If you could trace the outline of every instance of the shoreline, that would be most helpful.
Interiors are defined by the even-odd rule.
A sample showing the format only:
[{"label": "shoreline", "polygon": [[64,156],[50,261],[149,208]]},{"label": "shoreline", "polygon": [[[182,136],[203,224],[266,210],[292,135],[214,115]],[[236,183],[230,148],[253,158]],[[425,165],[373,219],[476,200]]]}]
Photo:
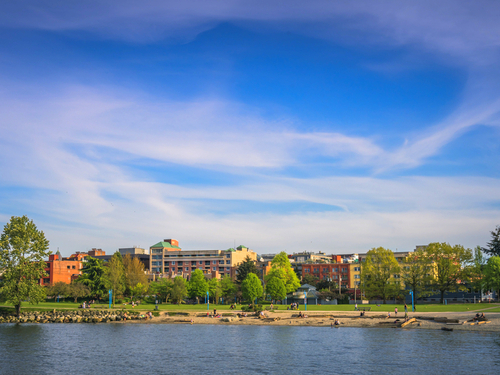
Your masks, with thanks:
[{"label": "shoreline", "polygon": [[[358,312],[341,312],[337,314],[330,312],[319,312],[307,313],[308,318],[297,318],[297,312],[266,312],[266,318],[262,319],[255,316],[250,316],[242,318],[237,318],[235,311],[234,316],[224,316],[220,318],[207,317],[195,312],[185,312],[173,313],[171,317],[168,312],[164,312],[158,317],[154,317],[150,320],[133,320],[110,322],[116,324],[180,324],[243,325],[274,326],[301,326],[335,328],[385,328],[441,330],[444,328],[448,330],[484,332],[500,332],[500,313],[494,313],[486,314],[487,321],[479,324],[468,322],[476,314],[468,313],[409,313],[409,319],[416,318],[416,320],[404,327],[399,327],[404,321],[404,312],[388,318],[379,313],[366,313],[364,317],[360,317]],[[439,319],[459,320],[459,323],[453,323],[431,320],[434,316]],[[340,322],[340,326],[332,327],[333,323],[337,318]],[[398,318],[400,322],[395,322]]]}]

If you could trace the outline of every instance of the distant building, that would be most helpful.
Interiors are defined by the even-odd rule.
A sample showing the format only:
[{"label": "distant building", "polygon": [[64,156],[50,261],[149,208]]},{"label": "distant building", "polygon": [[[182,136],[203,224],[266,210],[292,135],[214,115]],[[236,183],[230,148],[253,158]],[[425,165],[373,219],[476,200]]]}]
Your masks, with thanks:
[{"label": "distant building", "polygon": [[48,275],[40,280],[40,284],[46,286],[52,285],[58,282],[63,282],[68,284],[75,279],[81,274],[82,264],[81,260],[74,258],[62,258],[58,250],[56,254],[49,255],[49,260],[45,262],[46,264],[45,271]]},{"label": "distant building", "polygon": [[118,250],[122,256],[125,256],[127,254],[149,254],[149,250],[146,250],[142,248],[136,247],[133,247],[129,248],[119,248],[119,250]]},{"label": "distant building", "polygon": [[227,275],[234,279],[236,276],[236,268],[249,256],[251,260],[256,261],[257,254],[244,246],[240,246],[235,249],[231,248],[226,250],[182,250],[179,246],[178,241],[173,239],[166,239],[150,247],[150,268],[152,275],[160,277],[167,277],[171,278],[179,276],[189,279],[193,270],[200,269],[207,278],[220,278]]},{"label": "distant building", "polygon": [[302,278],[306,275],[312,275],[316,277],[320,280],[329,280],[341,285],[341,287],[350,289],[359,288],[360,282],[361,265],[357,263],[317,263],[315,264],[302,264]]}]

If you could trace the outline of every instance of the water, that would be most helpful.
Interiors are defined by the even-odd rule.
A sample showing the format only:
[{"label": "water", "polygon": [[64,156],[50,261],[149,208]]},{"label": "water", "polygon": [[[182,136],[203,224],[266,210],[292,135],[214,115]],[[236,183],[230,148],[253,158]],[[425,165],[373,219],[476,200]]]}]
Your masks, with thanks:
[{"label": "water", "polygon": [[149,374],[313,374],[496,374],[500,373],[500,337],[499,333],[455,332],[419,330],[305,327],[193,325],[127,324],[1,324],[0,329],[0,374]]}]

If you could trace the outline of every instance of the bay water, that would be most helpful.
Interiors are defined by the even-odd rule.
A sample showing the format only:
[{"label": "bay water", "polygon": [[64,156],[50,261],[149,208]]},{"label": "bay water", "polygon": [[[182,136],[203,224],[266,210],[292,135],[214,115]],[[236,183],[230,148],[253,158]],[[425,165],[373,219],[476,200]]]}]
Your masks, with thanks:
[{"label": "bay water", "polygon": [[0,374],[180,374],[184,375],[217,374],[500,374],[500,333],[427,330],[381,329],[354,328],[306,327],[215,325],[173,325],[146,324],[0,324]]}]

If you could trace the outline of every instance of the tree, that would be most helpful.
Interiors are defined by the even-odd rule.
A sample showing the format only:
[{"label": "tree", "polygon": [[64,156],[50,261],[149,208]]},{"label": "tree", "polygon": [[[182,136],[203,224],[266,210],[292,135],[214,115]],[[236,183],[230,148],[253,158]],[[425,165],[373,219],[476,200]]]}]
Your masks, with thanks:
[{"label": "tree", "polygon": [[434,269],[432,280],[433,287],[440,291],[441,299],[442,304],[445,292],[465,289],[465,287],[460,283],[468,278],[470,274],[470,264],[473,258],[471,249],[466,249],[460,245],[451,246],[447,243],[431,243],[426,248],[427,255],[433,263]]},{"label": "tree", "polygon": [[55,299],[58,296],[64,296],[68,295],[69,291],[69,284],[63,283],[65,282],[60,281],[51,286],[48,286],[46,292],[47,295],[54,296]]},{"label": "tree", "polygon": [[286,298],[287,293],[285,284],[281,278],[279,277],[272,277],[267,281],[266,288],[266,292],[270,295],[273,300],[282,300]]},{"label": "tree", "polygon": [[68,285],[68,296],[72,298],[74,298],[74,302],[77,303],[78,298],[88,297],[90,293],[90,289],[85,285],[81,283],[77,282],[72,282],[72,283]]},{"label": "tree", "polygon": [[139,298],[141,301],[143,297],[147,292],[148,290],[148,285],[146,284],[138,283],[133,287],[131,289],[132,296]]},{"label": "tree", "polygon": [[487,243],[487,248],[483,248],[482,250],[487,254],[493,256],[500,256],[500,226],[497,226],[495,230],[490,232],[492,237],[491,241]]},{"label": "tree", "polygon": [[483,249],[478,245],[474,250],[474,257],[473,262],[470,268],[470,272],[469,277],[470,285],[473,290],[482,290],[484,286],[484,282],[483,277],[485,270],[487,261],[483,254]]},{"label": "tree", "polygon": [[495,290],[499,296],[500,290],[500,256],[494,256],[489,258],[484,271],[484,283],[485,287],[491,290]]},{"label": "tree", "polygon": [[417,299],[432,293],[429,289],[430,283],[432,279],[431,275],[432,273],[432,263],[430,259],[423,250],[418,250],[413,253],[411,253],[402,261],[401,277],[406,287],[413,291],[415,299],[415,303],[416,305]]},{"label": "tree", "polygon": [[206,280],[202,270],[198,269],[191,273],[191,277],[188,286],[188,293],[191,298],[196,298],[197,303],[199,303],[199,297],[205,296],[208,290],[208,284]]},{"label": "tree", "polygon": [[46,264],[44,260],[52,253],[48,250],[49,242],[45,237],[43,231],[39,231],[33,221],[29,220],[27,216],[17,217],[13,216],[5,226],[0,239],[0,268],[3,272],[2,277],[3,281],[0,290],[3,298],[12,303],[15,307],[17,316],[20,315],[22,301],[27,300],[33,305],[45,299],[45,289],[39,285],[40,279],[46,276],[45,270]]},{"label": "tree", "polygon": [[108,293],[105,283],[105,277],[106,271],[103,260],[87,256],[85,258],[84,265],[82,269],[82,275],[76,280],[87,286],[90,290],[90,295],[100,299]]},{"label": "tree", "polygon": [[124,267],[125,273],[125,285],[129,291],[139,283],[144,284],[142,285],[147,285],[148,281],[147,276],[144,270],[144,264],[137,258],[132,258],[130,254],[126,254],[123,260]]},{"label": "tree", "polygon": [[315,276],[314,275],[310,273],[306,273],[302,278],[302,283],[304,284],[308,284],[316,287],[319,281],[319,277]]},{"label": "tree", "polygon": [[106,289],[112,289],[112,299],[113,307],[115,304],[115,298],[117,294],[122,295],[125,290],[125,270],[121,254],[119,252],[115,252],[115,253],[108,262],[105,271],[105,278],[104,280]]},{"label": "tree", "polygon": [[180,276],[176,276],[173,283],[172,294],[172,302],[180,304],[184,298],[188,295],[187,289],[186,282],[184,278]]},{"label": "tree", "polygon": [[261,296],[263,292],[263,288],[261,282],[257,276],[257,275],[253,273],[249,273],[246,278],[241,285],[241,289],[243,298],[253,304],[255,299]]},{"label": "tree", "polygon": [[361,281],[362,288],[365,294],[369,298],[378,297],[382,298],[385,304],[388,298],[395,295],[399,289],[395,281],[394,275],[399,274],[400,270],[399,265],[394,256],[392,251],[381,247],[368,251],[365,262],[362,264]]},{"label": "tree", "polygon": [[221,295],[222,292],[220,283],[218,279],[214,278],[208,280],[208,285],[209,297],[211,297],[212,298],[214,303],[217,303],[218,300]]},{"label": "tree", "polygon": [[221,295],[226,299],[230,298],[235,296],[238,290],[237,286],[235,284],[229,275],[225,275],[221,280],[220,282],[221,288]]},{"label": "tree", "polygon": [[253,273],[253,274],[257,275],[259,272],[254,262],[248,255],[244,260],[238,267],[236,271],[236,280],[237,284],[241,285],[242,283],[246,278],[249,273]]},{"label": "tree", "polygon": [[162,278],[157,281],[151,283],[150,285],[150,289],[152,293],[157,295],[158,296],[160,300],[165,300],[165,302],[167,302],[170,295],[171,295],[173,286],[174,284],[172,280],[166,278]]},{"label": "tree", "polygon": [[281,252],[273,258],[271,263],[272,267],[270,271],[266,277],[266,280],[269,280],[273,277],[277,277],[281,278],[285,286],[287,293],[291,293],[296,291],[300,286],[300,282],[295,272],[292,267],[286,252]]}]

